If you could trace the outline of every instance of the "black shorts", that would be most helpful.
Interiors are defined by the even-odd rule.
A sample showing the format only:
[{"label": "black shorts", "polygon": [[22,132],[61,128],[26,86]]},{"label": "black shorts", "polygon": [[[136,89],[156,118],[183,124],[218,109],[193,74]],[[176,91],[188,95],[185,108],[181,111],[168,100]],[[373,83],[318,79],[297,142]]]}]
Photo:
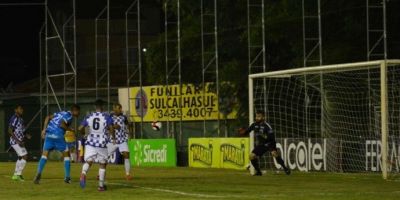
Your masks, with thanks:
[{"label": "black shorts", "polygon": [[262,144],[255,146],[255,147],[252,152],[253,153],[258,156],[260,156],[264,155],[267,151],[271,152],[273,151],[277,151],[276,144],[275,142],[272,143]]}]

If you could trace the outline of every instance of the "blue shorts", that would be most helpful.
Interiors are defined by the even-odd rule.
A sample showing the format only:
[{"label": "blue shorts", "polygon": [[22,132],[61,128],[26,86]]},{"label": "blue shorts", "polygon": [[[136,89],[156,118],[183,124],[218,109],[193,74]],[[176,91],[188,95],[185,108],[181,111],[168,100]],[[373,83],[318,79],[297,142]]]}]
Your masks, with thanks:
[{"label": "blue shorts", "polygon": [[55,138],[50,138],[46,137],[44,143],[43,150],[46,151],[56,150],[62,152],[66,151],[68,150],[67,143],[66,143],[64,138],[54,139]]},{"label": "blue shorts", "polygon": [[69,150],[77,148],[76,147],[76,142],[70,142],[66,143]]}]

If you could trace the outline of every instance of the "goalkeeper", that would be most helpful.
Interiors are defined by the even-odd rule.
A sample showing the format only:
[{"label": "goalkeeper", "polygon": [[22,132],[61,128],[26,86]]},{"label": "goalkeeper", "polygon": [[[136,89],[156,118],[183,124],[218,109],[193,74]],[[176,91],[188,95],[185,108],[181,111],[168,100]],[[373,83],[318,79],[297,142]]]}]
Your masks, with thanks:
[{"label": "goalkeeper", "polygon": [[291,170],[285,166],[284,162],[281,157],[277,151],[276,145],[275,136],[271,127],[265,120],[265,114],[261,111],[256,111],[256,121],[252,124],[247,129],[243,128],[239,129],[239,133],[242,135],[248,135],[252,131],[254,131],[255,147],[250,155],[250,160],[252,165],[256,171],[255,176],[262,176],[262,173],[260,169],[259,162],[259,158],[268,151],[269,151],[276,160],[283,168],[286,174],[289,175]]}]

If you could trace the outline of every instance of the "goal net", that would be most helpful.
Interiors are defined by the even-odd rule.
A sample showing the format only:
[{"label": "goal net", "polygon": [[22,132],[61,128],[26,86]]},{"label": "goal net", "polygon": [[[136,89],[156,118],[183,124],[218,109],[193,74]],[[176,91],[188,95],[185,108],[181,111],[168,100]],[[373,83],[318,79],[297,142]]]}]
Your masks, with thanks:
[{"label": "goal net", "polygon": [[[301,68],[255,74],[249,76],[249,115],[250,123],[254,121],[255,112],[262,109],[266,114],[266,121],[273,127],[277,140],[277,147],[285,162],[292,170],[307,171],[356,172],[382,172],[385,179],[389,172],[399,172],[400,163],[399,159],[400,155],[400,60],[387,60],[385,61],[376,61]],[[278,169],[279,165],[267,154],[261,161],[261,167],[270,170]],[[249,140],[254,141],[252,133]],[[253,149],[254,142],[250,142]]]}]

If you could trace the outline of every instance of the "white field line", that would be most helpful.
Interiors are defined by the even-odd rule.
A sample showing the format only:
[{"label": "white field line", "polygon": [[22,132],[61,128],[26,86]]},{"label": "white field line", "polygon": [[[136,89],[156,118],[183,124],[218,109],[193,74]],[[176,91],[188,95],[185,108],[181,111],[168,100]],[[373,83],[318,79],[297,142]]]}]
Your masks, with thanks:
[{"label": "white field line", "polygon": [[[147,187],[132,185],[120,183],[116,183],[108,182],[105,184],[109,185],[113,185],[126,187],[143,189],[146,190],[156,191],[160,192],[176,194],[184,196],[198,197],[201,198],[230,198],[239,197],[237,196],[228,196],[212,195],[196,193],[183,192],[181,191],[167,189],[155,188],[151,187]],[[11,176],[6,175],[2,176],[6,178],[11,178]],[[63,179],[51,179],[54,180],[65,180]]]},{"label": "white field line", "polygon": [[[301,194],[293,192],[287,193],[274,194],[260,195],[245,195],[247,196],[239,195],[210,195],[206,194],[194,193],[185,192],[174,190],[158,188],[138,186],[139,185],[133,185],[121,183],[106,182],[107,185],[124,186],[122,187],[136,188],[153,191],[168,193],[174,194],[191,197],[204,198],[209,198],[213,199],[218,198],[224,199],[225,198],[237,198],[244,199],[249,198],[258,199],[262,198],[285,197],[296,195],[303,196],[305,196]],[[315,191],[315,192],[309,195],[305,195],[306,196],[337,196],[348,195],[348,193],[338,192],[319,192]],[[381,192],[375,192],[371,191],[371,192],[356,193],[356,195],[365,194],[381,194]],[[396,194],[400,193],[400,191],[392,191],[388,193],[391,193]],[[11,178],[11,176],[7,175],[3,175],[3,177],[7,178]],[[63,179],[51,179],[54,180],[65,180]],[[93,180],[89,180],[90,183]],[[93,182],[95,182],[94,179]]]},{"label": "white field line", "polygon": [[162,192],[176,194],[184,196],[198,197],[203,198],[231,198],[234,196],[225,196],[213,195],[194,193],[184,192],[175,190],[165,189],[149,187],[138,186],[126,184],[120,183],[108,183],[108,185],[114,185],[127,187],[145,189],[143,190],[148,190]]}]

